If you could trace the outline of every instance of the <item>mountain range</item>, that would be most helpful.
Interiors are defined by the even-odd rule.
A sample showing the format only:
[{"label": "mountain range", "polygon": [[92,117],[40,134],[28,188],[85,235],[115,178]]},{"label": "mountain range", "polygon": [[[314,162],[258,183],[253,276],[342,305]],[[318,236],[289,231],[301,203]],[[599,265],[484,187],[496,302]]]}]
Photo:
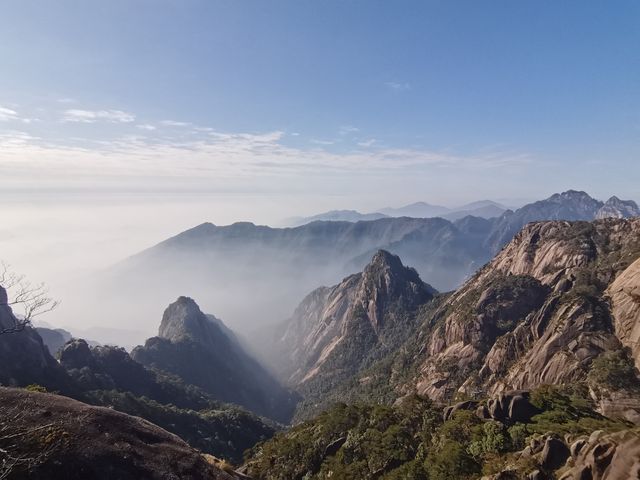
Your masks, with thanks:
[{"label": "mountain range", "polygon": [[[453,221],[440,218],[391,217],[359,222],[317,221],[296,228],[273,228],[244,222],[221,226],[205,223],[181,233],[122,262],[100,276],[99,280],[77,288],[87,302],[101,302],[111,327],[135,326],[137,330],[150,331],[155,327],[153,320],[158,314],[158,306],[175,300],[177,290],[200,299],[203,309],[218,312],[239,333],[250,337],[255,326],[273,325],[288,317],[300,299],[320,285],[332,285],[348,275],[362,270],[377,250],[383,249],[402,258],[404,263],[413,267],[423,279],[439,291],[449,291],[458,287],[494,256],[528,222],[543,220],[591,220],[603,216],[627,217],[640,214],[640,210],[633,201],[622,202],[614,197],[606,202],[595,200],[584,192],[568,191],[490,219],[469,216]],[[67,305],[66,315],[73,315],[72,306]],[[116,319],[107,312],[118,311]]]},{"label": "mountain range", "polygon": [[301,226],[316,221],[347,221],[351,222],[375,220],[388,217],[402,217],[425,218],[441,217],[453,221],[469,215],[485,218],[497,217],[509,209],[503,205],[490,200],[482,200],[463,205],[459,207],[452,208],[420,202],[413,203],[399,208],[384,208],[372,213],[361,213],[355,210],[334,210],[307,217],[295,217],[287,219],[283,222],[285,226]]},{"label": "mountain range", "polygon": [[[192,298],[181,296],[164,310],[158,334],[130,353],[113,346],[91,346],[81,339],[70,339],[59,351],[59,362],[53,358],[34,327],[0,337],[0,383],[37,390],[46,388],[86,403],[81,404],[49,395],[0,388],[0,398],[29,403],[35,413],[16,417],[31,429],[47,428],[52,453],[33,464],[47,472],[63,458],[78,449],[78,430],[59,415],[65,409],[81,414],[86,441],[94,445],[96,462],[131,444],[138,456],[121,464],[124,472],[153,468],[149,453],[141,447],[146,439],[181,453],[190,465],[169,465],[171,471],[187,471],[193,466],[218,478],[280,479],[288,478],[471,479],[543,479],[628,478],[629,472],[640,472],[640,346],[640,218],[623,218],[634,206],[616,200],[603,205],[580,192],[566,192],[502,218],[503,236],[513,224],[540,214],[607,218],[583,220],[530,221],[485,264],[453,291],[439,292],[402,258],[384,249],[375,250],[364,262],[363,268],[330,286],[313,289],[276,327],[264,328],[255,336],[269,365],[264,366],[245,350],[244,342],[218,318],[204,313]],[[466,216],[455,228],[484,239],[484,249],[497,240],[483,229],[486,220]],[[0,327],[16,323],[5,291],[0,289]],[[101,441],[102,421],[112,422],[113,436],[128,435],[131,440],[115,444]],[[21,452],[31,444],[5,440],[0,434],[0,452]],[[295,426],[274,436],[277,425],[240,407],[284,423],[293,416]],[[154,425],[147,428],[131,415],[142,417],[188,441],[189,448]],[[439,228],[452,223],[442,219],[400,219]],[[240,473],[210,456],[214,454],[244,464]],[[266,244],[274,229],[263,230],[261,236],[245,224],[257,243]],[[384,219],[368,222],[334,224],[368,227],[397,219]],[[107,406],[124,414],[103,413],[88,405]],[[229,249],[234,244],[222,236],[216,247]],[[1,408],[8,415],[16,414],[8,405]],[[198,247],[199,235],[190,239]],[[71,434],[73,442],[60,440]]]}]

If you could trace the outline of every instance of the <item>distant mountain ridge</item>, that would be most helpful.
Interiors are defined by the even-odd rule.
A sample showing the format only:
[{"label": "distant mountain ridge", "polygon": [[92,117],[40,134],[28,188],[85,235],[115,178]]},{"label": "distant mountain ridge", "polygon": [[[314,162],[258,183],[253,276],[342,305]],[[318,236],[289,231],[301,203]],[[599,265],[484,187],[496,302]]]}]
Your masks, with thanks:
[{"label": "distant mountain ridge", "polygon": [[361,213],[355,210],[334,210],[308,217],[293,217],[285,220],[284,225],[295,227],[316,221],[344,221],[351,222],[375,220],[389,216],[382,213],[369,213],[367,214]]},{"label": "distant mountain ridge", "polygon": [[149,322],[157,316],[157,305],[169,303],[175,299],[175,290],[187,291],[200,300],[204,310],[215,310],[251,342],[249,325],[273,325],[289,316],[301,298],[321,285],[333,285],[348,275],[362,270],[380,248],[400,257],[405,263],[415,268],[421,277],[439,291],[448,291],[458,287],[496,254],[527,222],[552,219],[593,220],[597,215],[628,216],[640,213],[634,202],[626,202],[623,209],[614,199],[606,203],[593,199],[583,192],[567,191],[491,219],[469,216],[453,221],[440,218],[389,217],[370,221],[346,222],[317,221],[294,228],[275,228],[244,222],[221,226],[205,223],[183,232],[122,262],[104,275],[95,289],[98,301],[119,312],[119,320],[149,331],[154,327]]},{"label": "distant mountain ridge", "polygon": [[442,206],[429,204],[425,202],[418,202],[397,208],[384,208],[372,213],[361,213],[355,210],[334,210],[307,217],[294,217],[284,221],[284,225],[294,227],[304,225],[316,221],[346,221],[350,222],[367,221],[388,217],[400,217],[427,218],[440,217],[453,221],[469,215],[485,218],[497,217],[509,209],[496,202],[489,200],[481,200],[454,208],[450,208]]}]

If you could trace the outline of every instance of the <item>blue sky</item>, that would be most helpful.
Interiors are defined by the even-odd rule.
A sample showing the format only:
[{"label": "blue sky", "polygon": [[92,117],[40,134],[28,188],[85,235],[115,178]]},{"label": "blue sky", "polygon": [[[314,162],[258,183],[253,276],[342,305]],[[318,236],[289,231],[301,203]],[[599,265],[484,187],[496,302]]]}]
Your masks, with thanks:
[{"label": "blue sky", "polygon": [[[6,0],[0,8],[0,189],[173,189],[328,196],[339,196],[341,206],[365,209],[418,200],[453,203],[482,198],[541,197],[561,189],[582,188],[601,198],[615,193],[640,200],[640,4],[636,1],[386,1],[94,0]],[[323,209],[324,203],[309,200],[308,210]]]}]

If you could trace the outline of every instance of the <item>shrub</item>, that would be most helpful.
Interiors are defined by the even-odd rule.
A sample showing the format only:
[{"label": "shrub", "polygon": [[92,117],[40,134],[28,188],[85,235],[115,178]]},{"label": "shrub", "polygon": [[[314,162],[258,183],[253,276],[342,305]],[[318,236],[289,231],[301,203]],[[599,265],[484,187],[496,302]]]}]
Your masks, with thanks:
[{"label": "shrub", "polygon": [[622,350],[603,353],[592,362],[589,374],[589,380],[594,386],[604,385],[615,390],[637,390],[640,384],[635,367],[627,352]]},{"label": "shrub", "polygon": [[508,438],[505,434],[505,430],[504,425],[498,422],[490,421],[481,426],[483,433],[480,439],[474,440],[469,444],[468,451],[473,457],[478,458],[485,456],[487,454],[494,454],[501,453],[507,450],[509,443]]},{"label": "shrub", "polygon": [[518,423],[508,428],[508,433],[510,438],[511,448],[513,450],[520,450],[524,448],[526,443],[527,438],[530,434],[528,430],[526,425]]},{"label": "shrub", "polygon": [[47,393],[47,389],[44,387],[40,385],[36,384],[30,384],[25,387],[26,390],[33,392]]}]

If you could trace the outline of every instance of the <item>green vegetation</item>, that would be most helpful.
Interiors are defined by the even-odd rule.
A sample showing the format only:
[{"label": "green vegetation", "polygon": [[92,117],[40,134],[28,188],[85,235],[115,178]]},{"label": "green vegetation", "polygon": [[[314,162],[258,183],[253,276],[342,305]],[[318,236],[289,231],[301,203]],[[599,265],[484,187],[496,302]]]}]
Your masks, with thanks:
[{"label": "green vegetation", "polygon": [[246,470],[254,478],[261,480],[276,480],[293,479],[316,480],[328,478],[344,479],[422,480],[472,479],[498,472],[507,465],[512,465],[520,474],[527,474],[539,467],[534,458],[518,458],[515,454],[529,444],[529,440],[552,432],[560,436],[566,433],[589,434],[595,430],[614,431],[629,428],[629,424],[604,418],[594,411],[583,385],[570,389],[553,386],[544,386],[531,392],[531,401],[543,411],[526,424],[520,423],[510,426],[494,420],[483,421],[472,411],[458,410],[444,423],[442,419],[442,410],[429,401],[416,396],[405,397],[397,406],[339,403],[317,417],[278,434],[247,452]]},{"label": "green vegetation", "polygon": [[199,410],[182,409],[170,404],[165,405],[145,397],[138,397],[128,392],[108,391],[103,390],[86,392],[88,403],[110,407],[125,413],[141,417],[181,437],[192,446],[200,450],[237,463],[241,461],[243,452],[260,441],[269,438],[274,434],[272,429],[255,416],[237,407],[212,403],[210,408]]},{"label": "green vegetation", "polygon": [[628,351],[624,350],[618,350],[604,353],[597,357],[592,363],[589,375],[589,382],[598,387],[604,386],[614,390],[624,390],[635,391],[640,390],[640,382],[638,378],[638,373]]},{"label": "green vegetation", "polygon": [[36,384],[30,384],[25,387],[26,390],[34,392],[47,393],[47,389],[44,387],[40,385]]},{"label": "green vegetation", "polygon": [[560,434],[570,433],[575,434],[587,434],[595,430],[616,431],[629,427],[627,423],[606,418],[594,411],[594,405],[588,397],[585,385],[577,385],[570,387],[565,387],[550,385],[544,385],[532,391],[531,396],[531,403],[543,411],[540,415],[533,416],[531,424],[527,425],[528,432],[542,434],[550,431]]}]

